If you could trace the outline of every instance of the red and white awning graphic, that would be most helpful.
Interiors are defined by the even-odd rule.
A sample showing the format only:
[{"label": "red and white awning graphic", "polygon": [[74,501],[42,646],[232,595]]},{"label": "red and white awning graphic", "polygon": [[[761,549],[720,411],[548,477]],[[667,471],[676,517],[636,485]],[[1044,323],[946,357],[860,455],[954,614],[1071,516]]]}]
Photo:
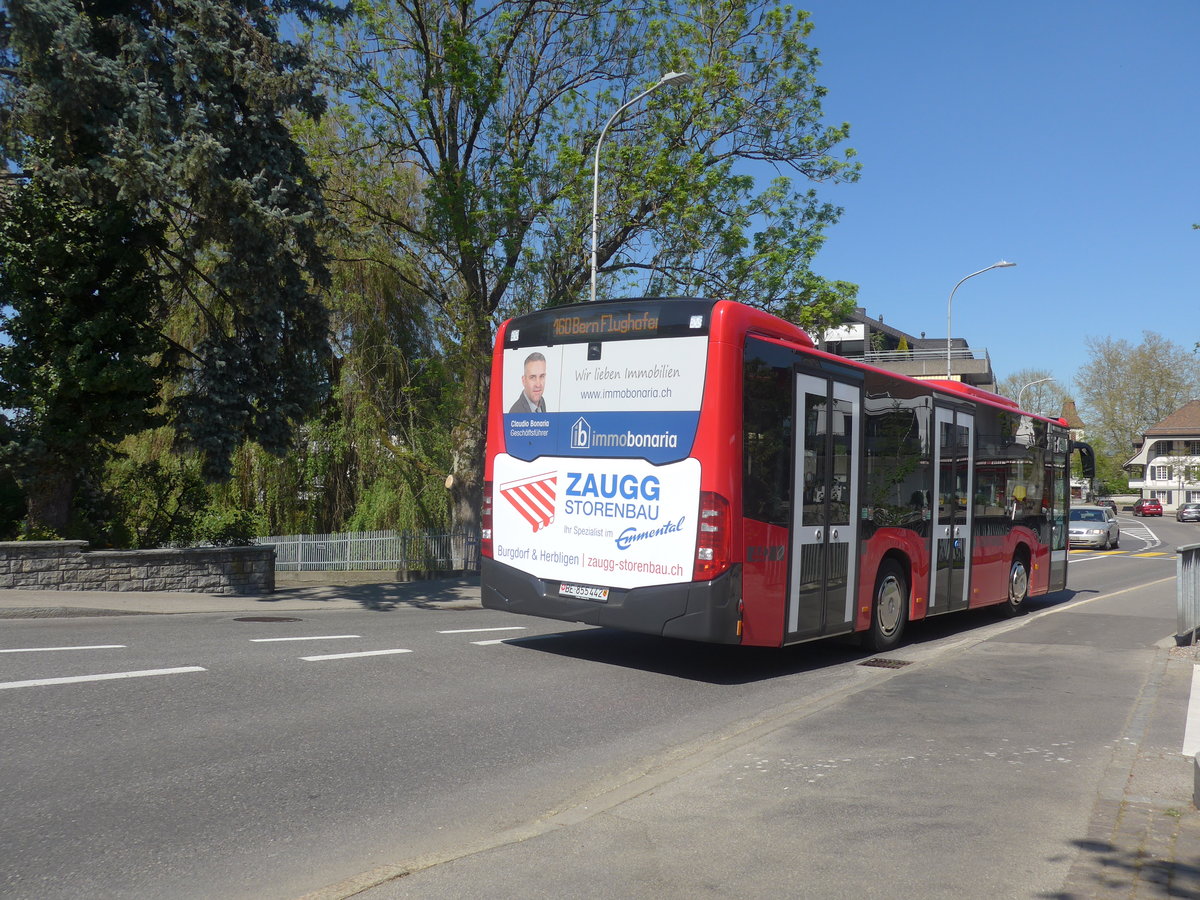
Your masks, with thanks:
[{"label": "red and white awning graphic", "polygon": [[540,531],[554,521],[556,489],[556,472],[549,472],[505,483],[499,485],[499,491],[506,499],[530,524],[534,532]]}]

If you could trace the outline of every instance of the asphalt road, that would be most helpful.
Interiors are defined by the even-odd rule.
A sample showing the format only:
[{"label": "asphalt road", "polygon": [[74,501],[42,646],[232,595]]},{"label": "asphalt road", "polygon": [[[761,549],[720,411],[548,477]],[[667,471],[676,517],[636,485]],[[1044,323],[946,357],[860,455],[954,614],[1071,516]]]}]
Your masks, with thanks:
[{"label": "asphalt road", "polygon": [[[0,651],[0,791],[0,897],[289,898],[341,883],[326,896],[348,895],[360,873],[413,869],[414,874],[375,888],[369,896],[872,896],[895,884],[921,885],[919,896],[1031,896],[1060,884],[1071,863],[1070,842],[1086,831],[1090,804],[1152,673],[1154,642],[1173,633],[1172,544],[1196,541],[1197,526],[1123,518],[1121,553],[1072,555],[1072,591],[1033,602],[1035,614],[1007,623],[986,612],[940,619],[912,629],[911,642],[889,656],[914,665],[892,670],[865,666],[858,648],[835,640],[777,652],[708,647],[475,610],[318,611],[259,623],[213,614],[4,621]],[[787,879],[802,877],[805,890],[787,890]]]}]

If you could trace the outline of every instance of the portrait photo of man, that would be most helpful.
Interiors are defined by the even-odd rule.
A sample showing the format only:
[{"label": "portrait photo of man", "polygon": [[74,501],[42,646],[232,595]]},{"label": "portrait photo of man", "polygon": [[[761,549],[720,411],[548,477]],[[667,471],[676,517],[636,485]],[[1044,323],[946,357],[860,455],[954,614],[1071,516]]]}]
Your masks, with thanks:
[{"label": "portrait photo of man", "polygon": [[547,364],[545,356],[540,352],[533,352],[527,356],[524,362],[521,380],[522,391],[510,410],[510,414],[544,413],[547,411],[544,397]]}]

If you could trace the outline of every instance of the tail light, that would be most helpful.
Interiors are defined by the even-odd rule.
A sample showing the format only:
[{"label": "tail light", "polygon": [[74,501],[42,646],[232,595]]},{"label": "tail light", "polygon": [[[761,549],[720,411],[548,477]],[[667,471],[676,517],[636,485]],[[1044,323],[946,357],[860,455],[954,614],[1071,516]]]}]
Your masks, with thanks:
[{"label": "tail light", "polygon": [[732,526],[729,501],[714,492],[702,491],[700,497],[699,519],[693,580],[700,581],[712,579],[729,569],[732,563]]},{"label": "tail light", "polygon": [[481,506],[481,555],[488,558],[494,558],[492,534],[493,524],[493,507],[492,490],[493,482],[485,481],[483,485],[483,492]]}]

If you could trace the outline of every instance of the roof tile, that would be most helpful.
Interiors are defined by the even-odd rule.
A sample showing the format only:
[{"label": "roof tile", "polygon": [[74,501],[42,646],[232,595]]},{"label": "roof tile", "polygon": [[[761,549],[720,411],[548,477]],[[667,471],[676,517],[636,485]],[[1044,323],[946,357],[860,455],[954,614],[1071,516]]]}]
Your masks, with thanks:
[{"label": "roof tile", "polygon": [[1192,400],[1179,409],[1172,413],[1155,425],[1145,431],[1146,436],[1157,435],[1167,435],[1200,434],[1200,400]]}]

